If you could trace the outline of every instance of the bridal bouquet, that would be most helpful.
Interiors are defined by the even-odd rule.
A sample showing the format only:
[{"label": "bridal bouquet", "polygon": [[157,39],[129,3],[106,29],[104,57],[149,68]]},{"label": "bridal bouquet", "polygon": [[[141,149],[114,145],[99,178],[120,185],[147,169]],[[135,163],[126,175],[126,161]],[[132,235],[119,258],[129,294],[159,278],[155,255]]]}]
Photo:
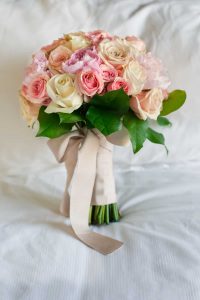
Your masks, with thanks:
[{"label": "bridal bouquet", "polygon": [[100,30],[86,33],[80,32],[66,34],[49,45],[43,47],[33,55],[31,64],[27,68],[20,92],[20,99],[23,116],[27,120],[29,127],[39,123],[38,136],[49,137],[48,145],[59,162],[65,162],[67,170],[67,182],[64,197],[60,208],[63,215],[70,216],[73,229],[78,238],[91,247],[103,253],[108,253],[121,246],[120,242],[88,230],[88,224],[102,224],[120,220],[120,216],[117,205],[114,180],[112,170],[112,150],[113,144],[125,146],[130,140],[134,154],[138,152],[147,140],[153,143],[165,145],[164,135],[152,129],[153,123],[150,119],[162,126],[168,126],[172,124],[165,116],[180,108],[186,100],[186,94],[183,90],[168,91],[170,81],[162,62],[146,49],[145,43],[140,39],[134,36],[119,37]]}]

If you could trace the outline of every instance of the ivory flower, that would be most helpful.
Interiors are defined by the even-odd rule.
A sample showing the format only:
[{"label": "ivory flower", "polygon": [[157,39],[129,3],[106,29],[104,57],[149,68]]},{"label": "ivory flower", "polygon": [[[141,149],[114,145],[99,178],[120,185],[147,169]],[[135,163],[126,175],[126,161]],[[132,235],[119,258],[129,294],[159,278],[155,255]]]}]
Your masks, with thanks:
[{"label": "ivory flower", "polygon": [[129,91],[129,95],[135,95],[137,94],[143,89],[146,78],[146,76],[145,69],[141,66],[137,60],[133,59],[129,62],[129,63],[124,69],[124,71],[123,78],[128,82],[130,86]]},{"label": "ivory flower", "polygon": [[90,46],[91,44],[91,42],[89,38],[82,32],[75,32],[77,33],[72,33],[65,35],[65,39],[68,43],[69,41],[70,48],[73,52],[79,49],[85,48]]},{"label": "ivory flower", "polygon": [[120,38],[116,38],[113,40],[106,39],[101,42],[98,47],[99,52],[99,56],[101,57],[105,64],[110,64],[114,66],[115,67],[120,67],[125,65],[129,62],[130,58],[130,50],[128,46],[124,44],[122,40]]},{"label": "ivory flower", "polygon": [[47,92],[52,102],[50,103],[45,111],[47,113],[59,112],[72,113],[72,112],[80,107],[83,101],[82,97],[79,95],[74,85],[74,79],[68,74],[58,74],[54,76],[47,82]]}]

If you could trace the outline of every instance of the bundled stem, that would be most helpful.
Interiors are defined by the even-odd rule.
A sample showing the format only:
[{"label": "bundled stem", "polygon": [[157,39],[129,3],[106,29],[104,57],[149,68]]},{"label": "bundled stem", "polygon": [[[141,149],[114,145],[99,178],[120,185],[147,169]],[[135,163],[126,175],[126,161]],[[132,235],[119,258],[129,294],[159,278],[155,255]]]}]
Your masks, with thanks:
[{"label": "bundled stem", "polygon": [[118,222],[120,218],[120,215],[117,203],[113,203],[111,204],[99,206],[92,206],[90,207],[89,216],[89,224],[92,225],[92,224],[97,225],[108,224],[111,222]]}]

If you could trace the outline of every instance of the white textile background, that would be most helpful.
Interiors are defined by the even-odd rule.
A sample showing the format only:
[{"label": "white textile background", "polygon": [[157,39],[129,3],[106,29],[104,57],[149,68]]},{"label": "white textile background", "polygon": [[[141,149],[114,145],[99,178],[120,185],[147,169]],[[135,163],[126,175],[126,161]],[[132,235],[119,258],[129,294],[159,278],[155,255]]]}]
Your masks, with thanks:
[{"label": "white textile background", "polygon": [[[79,300],[161,300],[200,300],[200,294],[200,114],[199,84],[200,79],[200,0],[177,1],[87,0],[80,1],[52,0],[41,1],[2,0],[0,4],[0,170],[0,300],[52,300],[56,299]],[[146,142],[144,149],[138,155],[133,155],[131,148],[115,148],[114,159],[117,194],[123,218],[120,223],[93,229],[96,231],[124,241],[124,246],[116,252],[105,257],[88,248],[70,235],[69,221],[59,215],[58,206],[64,189],[65,177],[64,166],[58,165],[46,145],[46,139],[34,138],[34,132],[27,128],[20,115],[17,94],[23,75],[23,70],[33,52],[64,33],[73,31],[98,29],[105,29],[114,34],[138,35],[145,40],[149,49],[162,59],[168,69],[173,83],[171,89],[178,88],[187,90],[188,101],[181,110],[170,117],[174,126],[170,129],[163,129],[170,153],[167,157],[164,148]]]}]

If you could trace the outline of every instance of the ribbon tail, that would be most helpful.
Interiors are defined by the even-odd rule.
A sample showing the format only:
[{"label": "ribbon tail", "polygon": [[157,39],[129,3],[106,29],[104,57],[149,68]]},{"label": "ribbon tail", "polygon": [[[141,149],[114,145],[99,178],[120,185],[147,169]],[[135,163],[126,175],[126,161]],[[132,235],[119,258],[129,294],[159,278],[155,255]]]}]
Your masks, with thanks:
[{"label": "ribbon tail", "polygon": [[122,242],[100,234],[90,231],[88,224],[89,210],[91,202],[96,173],[96,163],[97,155],[99,147],[99,140],[97,136],[89,130],[88,133],[83,144],[83,145],[79,151],[77,165],[73,176],[71,185],[70,202],[70,216],[72,228],[79,239],[88,246],[101,253],[105,255],[111,253],[122,246],[124,244]]},{"label": "ribbon tail", "polygon": [[80,144],[83,137],[76,131],[73,132],[65,135],[58,138],[55,138],[48,141],[48,145],[51,150],[55,156],[58,162],[65,162],[65,166],[67,170],[67,180],[63,198],[60,204],[60,213],[66,217],[69,217],[70,211],[70,198],[68,190],[73,175],[77,160],[78,154],[78,149]]}]

